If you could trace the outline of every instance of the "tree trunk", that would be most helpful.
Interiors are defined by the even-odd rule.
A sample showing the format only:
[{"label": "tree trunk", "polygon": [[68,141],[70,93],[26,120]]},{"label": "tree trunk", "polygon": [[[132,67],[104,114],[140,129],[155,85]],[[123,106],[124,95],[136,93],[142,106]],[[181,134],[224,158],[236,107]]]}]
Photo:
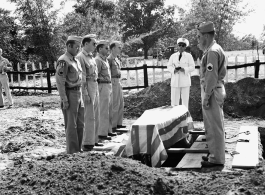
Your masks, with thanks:
[{"label": "tree trunk", "polygon": [[148,49],[146,48],[144,48],[144,59],[148,59]]}]

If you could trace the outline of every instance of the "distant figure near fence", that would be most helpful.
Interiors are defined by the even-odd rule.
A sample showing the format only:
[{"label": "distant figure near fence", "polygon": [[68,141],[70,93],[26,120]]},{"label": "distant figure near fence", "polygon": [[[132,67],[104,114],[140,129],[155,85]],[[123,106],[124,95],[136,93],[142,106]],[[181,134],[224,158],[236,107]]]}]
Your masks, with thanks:
[{"label": "distant figure near fence", "polygon": [[13,101],[9,87],[9,79],[7,74],[6,71],[10,71],[12,70],[12,66],[10,62],[6,58],[2,57],[2,50],[0,47],[0,108],[3,108],[4,106],[4,101],[3,97],[2,88],[4,88],[6,96],[7,96],[8,102],[8,106],[10,109],[13,105]]}]

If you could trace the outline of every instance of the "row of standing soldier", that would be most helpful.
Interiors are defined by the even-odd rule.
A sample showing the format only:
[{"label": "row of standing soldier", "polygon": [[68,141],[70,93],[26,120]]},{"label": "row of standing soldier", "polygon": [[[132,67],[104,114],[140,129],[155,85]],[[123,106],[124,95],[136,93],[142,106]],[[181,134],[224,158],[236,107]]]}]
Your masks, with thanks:
[{"label": "row of standing soldier", "polygon": [[[92,150],[94,146],[103,146],[103,144],[99,143],[99,139],[110,139],[117,134],[115,132],[116,128],[126,127],[122,125],[123,117],[123,111],[124,103],[121,82],[120,84],[121,71],[120,73],[121,65],[117,57],[121,51],[121,43],[115,40],[109,44],[106,40],[97,41],[95,34],[89,34],[82,38],[77,36],[69,36],[66,43],[66,52],[58,58],[56,73],[56,80],[57,86],[61,100],[61,106],[64,118],[66,138],[66,147],[67,153],[73,153]],[[96,49],[98,55],[94,58],[93,53]],[[82,49],[79,53],[80,43],[82,45]],[[108,55],[110,48],[110,55]]]}]

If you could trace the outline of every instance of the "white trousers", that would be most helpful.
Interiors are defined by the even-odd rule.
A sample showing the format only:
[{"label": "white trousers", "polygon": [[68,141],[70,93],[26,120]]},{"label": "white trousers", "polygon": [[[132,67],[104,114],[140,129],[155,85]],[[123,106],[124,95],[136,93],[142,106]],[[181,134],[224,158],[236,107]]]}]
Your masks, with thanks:
[{"label": "white trousers", "polygon": [[172,106],[176,106],[179,105],[179,102],[181,96],[182,104],[183,105],[185,105],[189,110],[189,97],[190,87],[171,87],[171,104]]},{"label": "white trousers", "polygon": [[0,97],[0,106],[3,106],[4,104],[2,91],[2,87],[4,88],[6,96],[7,96],[8,101],[8,105],[12,105],[13,103],[12,97],[11,94],[9,87],[9,82],[8,75],[6,74],[0,74],[0,94],[1,92]]}]

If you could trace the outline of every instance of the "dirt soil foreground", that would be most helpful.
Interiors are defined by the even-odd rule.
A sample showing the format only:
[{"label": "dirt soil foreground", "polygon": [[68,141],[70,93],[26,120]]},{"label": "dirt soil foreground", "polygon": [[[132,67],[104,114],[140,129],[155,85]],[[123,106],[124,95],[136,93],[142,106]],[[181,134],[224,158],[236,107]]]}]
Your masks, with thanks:
[{"label": "dirt soil foreground", "polygon": [[[5,194],[88,194],[122,194],[126,195],[135,194],[141,195],[146,194],[191,194],[212,195],[217,194],[224,195],[247,194],[265,194],[265,165],[262,155],[262,145],[260,145],[260,163],[257,168],[249,170],[231,169],[232,156],[236,144],[238,129],[243,125],[254,125],[259,126],[260,133],[264,135],[265,121],[259,118],[247,117],[234,118],[230,115],[226,115],[225,128],[228,137],[226,147],[226,167],[195,170],[176,170],[172,168],[155,168],[149,167],[137,161],[127,158],[116,157],[103,152],[88,152],[70,155],[65,154],[65,136],[62,113],[59,107],[59,99],[58,94],[46,95],[48,94],[19,92],[14,95],[15,108],[0,110],[0,195]],[[148,93],[144,91],[128,96],[125,101],[127,118],[125,122],[128,127],[136,120],[137,115],[142,113],[144,109],[143,105],[155,107],[162,106],[155,98],[163,96],[160,92],[149,89]],[[202,121],[194,121],[195,128],[203,128]],[[171,94],[164,90],[164,101]],[[146,100],[149,92],[154,102]],[[159,89],[158,85],[168,85],[159,83],[153,89]],[[136,102],[131,99],[139,97]],[[134,110],[130,104],[134,104]],[[200,107],[196,105],[197,110]]]}]

